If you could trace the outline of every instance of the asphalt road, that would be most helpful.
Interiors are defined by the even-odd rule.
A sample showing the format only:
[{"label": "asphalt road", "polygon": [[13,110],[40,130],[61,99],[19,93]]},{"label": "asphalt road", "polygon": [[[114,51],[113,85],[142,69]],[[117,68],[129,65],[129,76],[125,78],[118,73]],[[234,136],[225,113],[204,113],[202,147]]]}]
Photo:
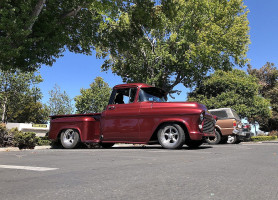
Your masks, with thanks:
[{"label": "asphalt road", "polygon": [[[99,200],[106,199],[176,199],[219,199],[223,200],[227,199],[278,200],[278,143],[269,143],[267,144],[255,144],[219,145],[213,146],[205,145],[196,150],[189,149],[185,147],[180,150],[164,150],[160,146],[136,147],[114,147],[110,149],[83,149],[69,150],[59,149],[31,150],[12,152],[0,152],[0,199],[7,200],[52,199],[56,200],[65,199],[95,199]],[[43,168],[31,168],[33,167],[45,167]]]}]

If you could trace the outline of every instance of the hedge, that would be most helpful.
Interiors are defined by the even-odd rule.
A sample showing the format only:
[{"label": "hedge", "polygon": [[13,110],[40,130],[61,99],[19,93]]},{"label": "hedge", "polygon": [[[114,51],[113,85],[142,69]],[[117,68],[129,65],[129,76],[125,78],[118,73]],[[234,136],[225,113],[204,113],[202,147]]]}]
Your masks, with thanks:
[{"label": "hedge", "polygon": [[257,142],[260,141],[267,141],[276,140],[277,138],[277,136],[252,136],[251,139],[251,141]]}]

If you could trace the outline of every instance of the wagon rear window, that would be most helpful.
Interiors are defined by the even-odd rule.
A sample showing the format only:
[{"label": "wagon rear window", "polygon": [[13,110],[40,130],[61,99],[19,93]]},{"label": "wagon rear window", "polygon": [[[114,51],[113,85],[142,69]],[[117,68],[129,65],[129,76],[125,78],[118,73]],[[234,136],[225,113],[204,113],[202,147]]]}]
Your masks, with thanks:
[{"label": "wagon rear window", "polygon": [[220,119],[221,118],[228,118],[227,112],[225,111],[210,111],[211,114],[216,116]]}]

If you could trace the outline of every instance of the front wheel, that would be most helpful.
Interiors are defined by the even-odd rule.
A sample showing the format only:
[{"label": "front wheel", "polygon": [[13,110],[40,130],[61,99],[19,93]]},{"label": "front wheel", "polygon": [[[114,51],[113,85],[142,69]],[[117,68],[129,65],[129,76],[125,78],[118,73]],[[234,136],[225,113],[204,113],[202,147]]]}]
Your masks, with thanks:
[{"label": "front wheel", "polygon": [[76,130],[72,129],[66,129],[66,130],[62,132],[61,136],[60,140],[61,138],[61,143],[64,148],[68,149],[72,149],[78,146],[80,142],[80,138],[79,134]]},{"label": "front wheel", "polygon": [[215,130],[215,137],[209,137],[205,139],[207,143],[213,145],[221,143],[219,142],[222,141],[222,137],[220,133],[218,132],[220,131]]},{"label": "front wheel", "polygon": [[160,144],[163,148],[170,149],[177,149],[181,148],[184,144],[185,140],[185,135],[184,131],[180,125],[173,123],[166,123],[168,124],[164,124],[159,130],[157,134],[158,140]]}]

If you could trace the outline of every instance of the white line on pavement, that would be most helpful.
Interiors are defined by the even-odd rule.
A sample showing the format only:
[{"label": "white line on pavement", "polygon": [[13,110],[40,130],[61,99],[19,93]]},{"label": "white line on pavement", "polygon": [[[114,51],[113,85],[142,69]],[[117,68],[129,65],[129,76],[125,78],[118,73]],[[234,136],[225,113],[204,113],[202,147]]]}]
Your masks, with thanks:
[{"label": "white line on pavement", "polygon": [[13,169],[20,169],[24,170],[39,171],[45,171],[56,170],[59,168],[52,168],[40,167],[24,166],[7,165],[6,165],[0,165],[0,168]]}]

